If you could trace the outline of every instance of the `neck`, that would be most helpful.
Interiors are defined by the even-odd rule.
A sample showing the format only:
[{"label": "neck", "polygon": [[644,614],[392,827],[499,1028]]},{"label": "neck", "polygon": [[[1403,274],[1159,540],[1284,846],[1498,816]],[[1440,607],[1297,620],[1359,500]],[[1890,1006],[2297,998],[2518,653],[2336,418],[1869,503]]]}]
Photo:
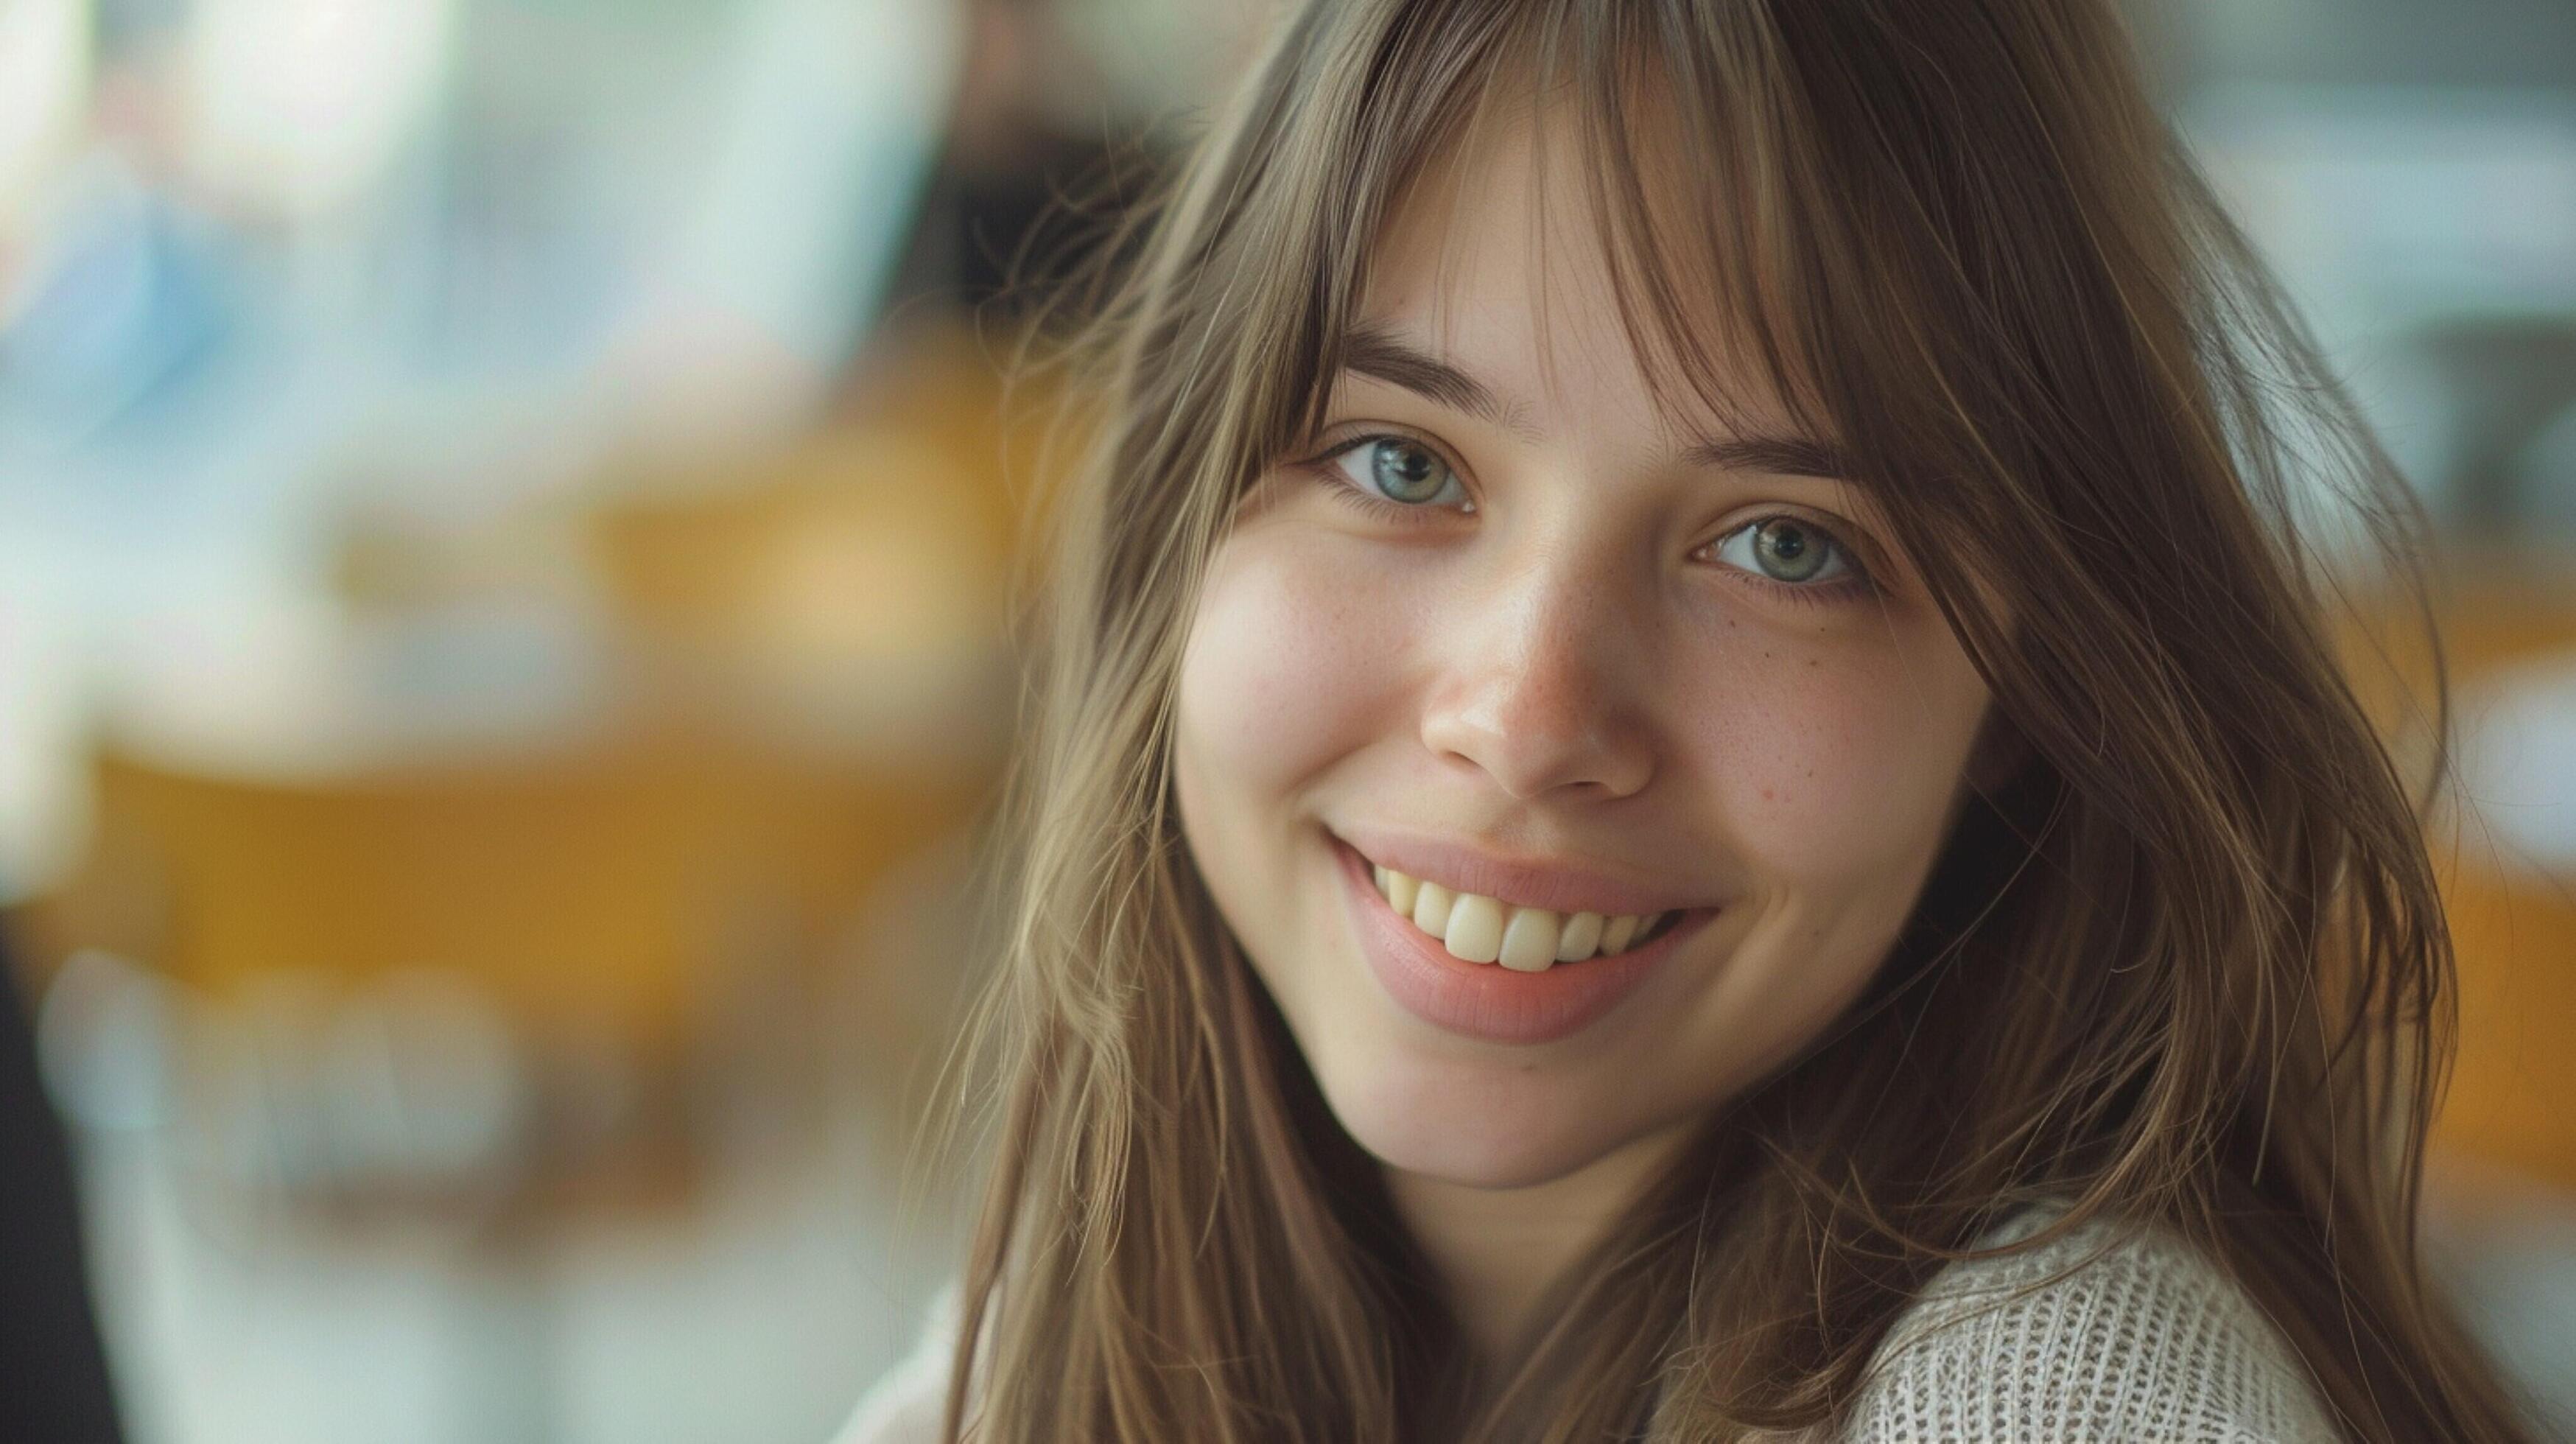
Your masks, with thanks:
[{"label": "neck", "polygon": [[1474,1349],[1489,1360],[1502,1357],[1525,1328],[1542,1297],[1604,1233],[1690,1136],[1691,1125],[1681,1125],[1635,1139],[1570,1173],[1524,1186],[1481,1187],[1390,1168],[1386,1173],[1397,1211],[1436,1269],[1453,1312]]}]

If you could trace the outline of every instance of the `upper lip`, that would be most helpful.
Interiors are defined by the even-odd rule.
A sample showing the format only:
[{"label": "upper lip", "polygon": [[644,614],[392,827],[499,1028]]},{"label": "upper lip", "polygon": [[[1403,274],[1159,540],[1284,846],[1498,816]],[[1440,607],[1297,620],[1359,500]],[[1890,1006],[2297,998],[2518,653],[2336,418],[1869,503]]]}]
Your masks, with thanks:
[{"label": "upper lip", "polygon": [[1457,892],[1473,892],[1515,905],[1540,908],[1564,914],[1592,912],[1607,916],[1651,914],[1710,905],[1705,900],[1666,886],[1639,882],[1581,861],[1513,853],[1482,845],[1446,840],[1429,834],[1363,825],[1332,830],[1366,860]]}]

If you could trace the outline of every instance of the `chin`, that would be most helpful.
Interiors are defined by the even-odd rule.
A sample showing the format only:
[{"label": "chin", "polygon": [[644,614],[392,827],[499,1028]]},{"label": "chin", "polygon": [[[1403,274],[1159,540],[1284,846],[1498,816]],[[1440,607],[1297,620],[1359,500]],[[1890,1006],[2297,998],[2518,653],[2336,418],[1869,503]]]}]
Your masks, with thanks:
[{"label": "chin", "polygon": [[1575,1081],[1513,1068],[1381,1055],[1369,1059],[1317,1057],[1318,1084],[1337,1121],[1366,1152],[1390,1169],[1461,1186],[1495,1189],[1529,1187],[1567,1177],[1604,1157],[1643,1131],[1615,1125]]}]

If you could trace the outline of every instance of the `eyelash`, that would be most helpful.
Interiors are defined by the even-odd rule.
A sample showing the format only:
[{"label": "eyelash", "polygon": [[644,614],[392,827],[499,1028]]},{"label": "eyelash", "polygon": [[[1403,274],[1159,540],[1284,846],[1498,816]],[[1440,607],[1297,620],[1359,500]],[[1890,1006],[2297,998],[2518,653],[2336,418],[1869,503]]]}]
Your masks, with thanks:
[{"label": "eyelash", "polygon": [[[1796,584],[1730,565],[1726,568],[1785,601],[1802,606],[1828,605],[1875,596],[1881,591],[1859,553],[1831,528],[1798,513],[1776,512],[1756,517],[1726,532],[1695,551],[1712,550],[1744,532],[1775,520],[1791,520],[1822,535],[1843,559],[1848,571],[1843,576],[1825,584]],[[1422,438],[1401,432],[1375,432],[1338,442],[1299,465],[1317,472],[1337,499],[1373,519],[1398,525],[1414,525],[1428,506],[1403,504],[1367,492],[1336,466],[1337,461],[1363,446],[1383,441],[1399,441],[1431,450],[1454,475],[1460,471],[1441,449]]]}]

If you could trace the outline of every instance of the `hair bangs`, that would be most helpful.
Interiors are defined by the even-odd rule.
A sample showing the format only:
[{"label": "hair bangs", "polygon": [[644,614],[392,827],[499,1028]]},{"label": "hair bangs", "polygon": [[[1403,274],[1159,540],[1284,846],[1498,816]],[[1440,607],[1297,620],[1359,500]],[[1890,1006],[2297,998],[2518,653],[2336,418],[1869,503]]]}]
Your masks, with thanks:
[{"label": "hair bangs", "polygon": [[[1759,17],[1747,7],[1638,7],[1559,3],[1542,6],[1419,6],[1385,36],[1374,83],[1351,123],[1390,142],[1380,163],[1350,169],[1342,211],[1373,238],[1412,205],[1438,206],[1450,247],[1465,239],[1454,210],[1474,182],[1456,168],[1492,134],[1519,121],[1572,144],[1534,151],[1531,252],[1540,258],[1529,299],[1545,353],[1550,350],[1546,259],[1560,160],[1571,153],[1572,198],[1605,262],[1622,329],[1656,405],[1667,417],[1712,416],[1720,427],[1740,429],[1757,409],[1782,408],[1799,428],[1828,441],[1837,433],[1799,316],[1807,312],[1784,168],[1798,164],[1797,135],[1783,124],[1779,75]],[[1366,251],[1314,278],[1332,324],[1321,356],[1339,359],[1367,283]],[[1336,368],[1325,364],[1305,378],[1307,430],[1321,421]]]}]

